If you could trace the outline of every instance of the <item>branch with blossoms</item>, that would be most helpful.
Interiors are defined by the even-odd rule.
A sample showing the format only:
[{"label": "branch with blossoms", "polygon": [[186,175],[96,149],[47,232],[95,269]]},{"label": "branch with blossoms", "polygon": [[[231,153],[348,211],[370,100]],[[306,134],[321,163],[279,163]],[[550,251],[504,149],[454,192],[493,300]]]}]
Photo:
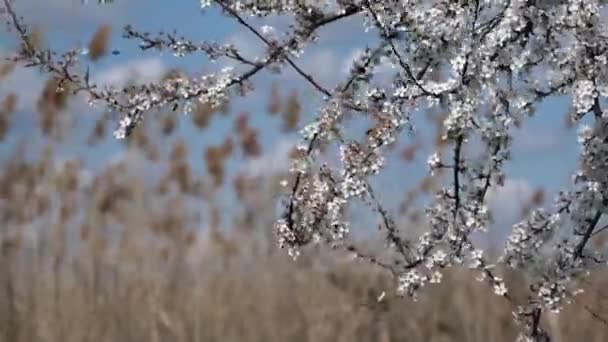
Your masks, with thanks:
[{"label": "branch with blossoms", "polygon": [[[214,42],[197,43],[175,33],[152,36],[127,25],[123,37],[137,41],[141,50],[170,50],[177,58],[200,51],[215,61],[225,58],[250,68],[240,75],[229,69],[199,77],[182,77],[125,89],[100,89],[89,81],[89,70],[79,65],[76,49],[58,57],[29,43],[27,28],[12,9],[10,0],[3,0],[6,12],[24,47],[14,61],[39,67],[76,92],[88,93],[92,101],[100,102],[123,115],[115,136],[122,139],[131,133],[149,110],[183,105],[188,110],[196,101],[217,107],[236,93],[243,95],[253,90],[252,78],[264,69],[278,73],[289,67],[324,98],[316,119],[302,130],[303,137],[292,166],[284,212],[274,225],[279,244],[295,258],[306,245],[322,243],[344,250],[393,274],[398,294],[415,297],[426,284],[440,282],[445,268],[465,265],[475,270],[494,292],[512,304],[516,318],[522,325],[521,341],[547,341],[550,337],[542,325],[542,314],[548,310],[557,311],[574,298],[586,274],[605,263],[607,256],[590,250],[589,242],[604,229],[599,224],[608,203],[608,116],[601,106],[608,93],[607,41],[600,11],[605,6],[598,1],[571,0],[556,4],[532,0],[478,1],[384,1],[372,0],[311,2],[285,0],[267,1],[200,1],[203,9],[214,5],[266,46],[264,56],[246,56],[235,47]],[[554,210],[534,209],[524,221],[514,225],[501,257],[491,261],[473,241],[473,235],[485,232],[491,224],[487,200],[488,191],[503,184],[513,141],[513,128],[523,126],[543,100],[560,94],[572,97],[571,121],[578,123],[592,113],[594,124],[581,130],[582,151],[571,189],[559,193]],[[446,112],[442,125],[442,139],[452,150],[434,152],[428,159],[430,176],[443,170],[450,175],[449,183],[438,189],[426,211],[426,232],[416,239],[404,236],[370,184],[386,165],[386,150],[401,139],[406,131],[415,130],[412,113],[440,108]],[[348,76],[333,89],[323,85],[296,62],[308,44],[316,42],[318,29],[355,16],[363,21],[364,29],[377,33],[377,47],[365,49],[354,61]],[[346,211],[355,203],[364,203],[380,216],[382,234],[396,257],[388,262],[362,250],[350,241],[350,224]],[[530,296],[522,303],[511,296],[497,265],[530,272]],[[248,17],[290,16],[294,22],[282,39],[270,25],[259,29],[250,23]],[[349,139],[345,123],[356,114],[374,123],[362,139]],[[339,148],[340,167],[332,167],[317,160],[320,150],[329,144]],[[395,69],[390,81],[383,84],[374,78],[382,60],[387,60]],[[482,142],[482,152],[474,156],[465,153],[475,139]],[[539,270],[537,260],[544,260]]]}]

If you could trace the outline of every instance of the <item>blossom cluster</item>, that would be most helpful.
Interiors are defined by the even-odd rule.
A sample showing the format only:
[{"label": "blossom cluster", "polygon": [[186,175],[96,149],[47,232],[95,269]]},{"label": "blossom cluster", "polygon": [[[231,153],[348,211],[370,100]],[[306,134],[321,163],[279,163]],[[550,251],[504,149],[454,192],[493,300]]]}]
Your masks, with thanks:
[{"label": "blossom cluster", "polygon": [[[227,58],[250,68],[240,75],[229,69],[202,77],[180,77],[127,90],[99,90],[84,77],[75,76],[74,54],[64,61],[56,61],[27,44],[27,31],[10,7],[8,0],[4,0],[9,16],[27,47],[18,59],[68,80],[97,100],[124,114],[115,137],[126,137],[151,109],[198,101],[218,105],[229,98],[231,87],[240,86],[242,93],[253,89],[249,79],[263,69],[279,72],[290,67],[323,96],[324,102],[317,112],[317,118],[302,130],[302,142],[293,161],[284,212],[274,225],[279,244],[295,258],[307,244],[328,243],[389,270],[395,276],[398,294],[415,296],[427,284],[440,282],[443,268],[466,264],[499,295],[513,305],[517,320],[523,324],[521,340],[539,341],[548,337],[539,322],[544,310],[558,310],[578,292],[578,281],[594,268],[605,264],[604,256],[592,251],[588,243],[597,231],[608,200],[608,114],[601,108],[603,98],[608,95],[608,70],[605,55],[608,50],[608,38],[601,14],[605,6],[598,0],[569,0],[558,2],[531,0],[459,1],[446,0],[260,1],[201,0],[201,9],[215,6],[244,27],[267,47],[264,56],[245,56],[233,46],[211,42],[195,43],[176,34],[153,37],[127,26],[124,37],[140,41],[140,48],[168,49],[178,56],[201,51],[213,59]],[[560,193],[553,209],[538,208],[513,228],[501,257],[492,262],[474,242],[473,235],[485,232],[491,224],[486,198],[490,190],[502,185],[506,176],[505,165],[510,160],[514,128],[523,125],[545,98],[564,94],[572,98],[572,121],[580,125],[588,115],[594,124],[580,130],[581,155],[571,188]],[[427,231],[417,238],[404,237],[380,202],[369,180],[384,170],[386,148],[402,139],[404,129],[412,129],[411,117],[415,110],[439,110],[445,113],[442,140],[452,149],[433,152],[428,158],[429,174],[445,173],[451,182],[439,188],[425,211]],[[319,28],[356,16],[361,17],[364,30],[377,32],[378,46],[368,47],[354,60],[348,76],[334,89],[326,88],[295,63],[307,45],[316,41]],[[350,224],[346,209],[356,200],[367,204],[381,217],[381,231],[397,256],[392,264],[384,264],[360,251],[348,242]],[[526,303],[515,303],[499,270],[499,265],[530,271],[531,292]],[[288,16],[294,20],[289,32],[280,37],[270,25],[257,29],[248,23],[248,17]],[[348,138],[346,120],[358,113],[373,122],[364,138]],[[389,83],[374,82],[375,68],[384,60],[395,68]],[[337,146],[339,165],[328,165],[318,160],[319,150],[329,145]],[[464,152],[475,141],[482,141],[481,153],[473,156]]]}]

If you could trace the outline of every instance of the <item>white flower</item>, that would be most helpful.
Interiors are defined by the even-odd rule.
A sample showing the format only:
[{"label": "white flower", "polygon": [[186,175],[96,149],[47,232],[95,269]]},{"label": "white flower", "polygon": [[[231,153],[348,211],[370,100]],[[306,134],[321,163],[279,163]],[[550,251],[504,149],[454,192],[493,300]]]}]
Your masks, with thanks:
[{"label": "white flower", "polygon": [[262,33],[266,35],[269,34],[274,33],[275,31],[274,27],[267,25],[263,25],[261,28]]},{"label": "white flower", "polygon": [[505,284],[502,280],[501,278],[495,278],[494,289],[495,294],[499,296],[503,296],[507,294],[507,288]]},{"label": "white flower", "polygon": [[434,152],[431,156],[429,156],[427,163],[431,171],[435,170],[441,166],[442,165],[440,157],[438,152]]},{"label": "white flower", "polygon": [[442,279],[443,276],[441,272],[437,271],[435,271],[431,276],[429,282],[432,283],[440,283]]},{"label": "white flower", "polygon": [[573,105],[575,109],[576,114],[582,114],[586,113],[590,110],[593,105],[594,101],[597,96],[597,93],[593,82],[589,80],[579,80],[575,85],[573,97]]},{"label": "white flower", "polygon": [[462,54],[460,54],[450,61],[452,68],[456,73],[460,73],[463,69],[466,62],[466,59],[464,55]]}]

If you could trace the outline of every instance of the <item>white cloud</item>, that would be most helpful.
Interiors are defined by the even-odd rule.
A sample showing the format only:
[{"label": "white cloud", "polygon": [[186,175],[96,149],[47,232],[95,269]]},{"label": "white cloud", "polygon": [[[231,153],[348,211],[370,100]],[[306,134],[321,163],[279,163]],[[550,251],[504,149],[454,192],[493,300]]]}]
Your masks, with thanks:
[{"label": "white cloud", "polygon": [[283,139],[274,144],[274,148],[268,152],[261,155],[260,157],[250,160],[244,167],[248,175],[255,177],[269,175],[287,171],[289,167],[289,154],[291,150],[296,144],[293,140],[287,139]]},{"label": "white cloud", "polygon": [[[339,79],[340,75],[335,70],[340,67],[337,62],[336,54],[334,50],[327,48],[323,49],[320,49],[309,54],[304,54],[299,61],[296,61],[303,71],[311,75],[316,80],[321,83],[324,87],[331,88]],[[296,74],[295,77],[302,77]]]},{"label": "white cloud", "polygon": [[514,223],[518,220],[521,213],[522,207],[529,200],[533,194],[534,190],[527,180],[523,179],[506,179],[503,187],[491,187],[487,193],[488,204],[493,214],[496,224],[500,226],[509,225]]},{"label": "white cloud", "polygon": [[166,67],[160,58],[147,58],[145,59],[133,60],[125,64],[122,64],[111,67],[104,71],[98,73],[93,76],[93,82],[100,86],[122,87],[131,79],[135,80],[139,83],[147,83],[157,81],[163,76],[167,69]]}]

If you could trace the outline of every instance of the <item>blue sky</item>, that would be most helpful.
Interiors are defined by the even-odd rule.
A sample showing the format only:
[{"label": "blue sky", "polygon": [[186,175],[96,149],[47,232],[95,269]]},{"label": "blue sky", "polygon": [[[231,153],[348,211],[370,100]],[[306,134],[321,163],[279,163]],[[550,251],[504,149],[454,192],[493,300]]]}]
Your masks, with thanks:
[{"label": "blue sky", "polygon": [[[100,24],[111,24],[114,28],[111,47],[121,51],[121,55],[105,57],[91,66],[94,79],[117,82],[127,69],[136,68],[153,79],[172,66],[179,66],[191,71],[208,71],[217,68],[199,54],[178,60],[169,54],[159,56],[155,51],[141,52],[134,43],[120,38],[120,28],[129,23],[139,30],[154,32],[176,29],[182,34],[194,40],[210,39],[233,42],[247,53],[256,54],[261,46],[254,36],[239,27],[231,20],[213,11],[202,14],[197,0],[168,1],[154,0],[115,1],[113,5],[81,5],[79,0],[21,0],[16,2],[15,8],[30,26],[38,26],[44,33],[44,42],[61,51],[79,44],[86,44]],[[568,184],[570,174],[575,167],[578,150],[575,130],[564,130],[564,116],[571,106],[567,98],[546,100],[535,116],[529,119],[525,129],[516,133],[513,160],[507,167],[509,180],[505,188],[497,191],[493,200],[509,223],[517,205],[537,187],[544,187],[552,193]],[[234,115],[244,110],[250,111],[252,125],[260,130],[265,153],[260,160],[243,165],[235,162],[230,163],[231,171],[253,168],[258,172],[285,167],[282,154],[298,135],[283,136],[273,133],[280,124],[277,119],[269,119],[265,112],[270,83],[273,78],[278,81],[285,95],[291,89],[298,89],[303,96],[305,122],[314,118],[315,103],[319,103],[318,96],[291,72],[278,78],[267,74],[257,75],[255,80],[258,90],[249,98],[236,100],[232,106],[232,116],[228,118],[214,118],[211,128],[201,132],[188,124],[188,118],[182,118],[176,138],[183,138],[190,144],[195,168],[203,170],[202,152],[205,145],[220,143],[227,132],[231,131]],[[356,19],[330,26],[320,32],[322,38],[318,44],[310,47],[298,63],[329,89],[340,79],[357,49],[361,49],[375,38],[372,32],[366,33]],[[35,124],[36,116],[33,112],[36,97],[44,79],[33,70],[18,69],[9,79],[0,82],[0,99],[10,92],[15,92],[19,95],[19,108],[11,134],[0,146],[0,159],[6,159],[16,143],[24,139],[33,147],[44,143]],[[410,184],[414,184],[422,178],[426,169],[427,148],[412,164],[404,164],[394,156],[390,158],[385,175],[376,181],[384,200],[396,204]],[[84,130],[59,146],[58,151],[67,157],[77,155],[84,157],[90,167],[97,167],[123,153],[124,147],[115,141],[109,141],[91,148],[83,143],[89,130]],[[4,54],[15,46],[15,38],[2,29],[0,33],[0,53]],[[81,104],[72,107],[83,126],[92,125],[90,110]],[[422,140],[430,140],[428,128],[420,124],[416,133]],[[270,21],[264,19],[249,21],[258,27]],[[274,19],[269,22],[281,29],[284,21]],[[399,154],[398,148],[392,155]]]}]

